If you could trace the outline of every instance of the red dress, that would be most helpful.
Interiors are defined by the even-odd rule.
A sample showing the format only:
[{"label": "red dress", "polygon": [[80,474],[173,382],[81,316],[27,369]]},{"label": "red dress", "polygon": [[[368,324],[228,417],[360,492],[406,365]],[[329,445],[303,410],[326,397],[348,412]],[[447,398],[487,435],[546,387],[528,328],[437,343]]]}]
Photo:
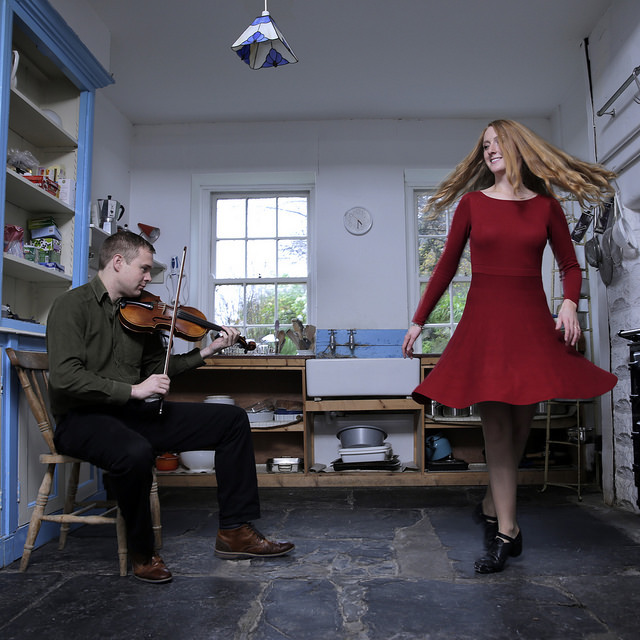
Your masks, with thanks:
[{"label": "red dress", "polygon": [[468,238],[470,242],[472,277],[465,308],[459,324],[434,369],[412,393],[418,403],[433,399],[447,406],[460,409],[482,401],[498,401],[515,405],[524,405],[555,398],[584,399],[599,396],[611,390],[617,382],[616,376],[596,366],[577,352],[575,348],[565,345],[561,331],[556,330],[542,284],[541,269],[543,252],[549,240],[563,278],[564,297],[578,302],[582,276],[562,208],[554,198],[540,195],[525,201],[498,200],[477,191],[463,195],[455,212],[445,247],[414,316],[414,322],[424,323],[453,278]]}]

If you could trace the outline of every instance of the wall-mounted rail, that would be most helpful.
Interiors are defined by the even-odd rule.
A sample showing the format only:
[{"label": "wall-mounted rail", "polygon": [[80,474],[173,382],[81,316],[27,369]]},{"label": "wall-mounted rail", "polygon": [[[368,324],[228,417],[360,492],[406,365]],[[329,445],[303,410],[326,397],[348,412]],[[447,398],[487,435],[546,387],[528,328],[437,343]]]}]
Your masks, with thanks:
[{"label": "wall-mounted rail", "polygon": [[640,65],[634,69],[632,73],[601,109],[597,111],[597,116],[608,115],[615,116],[615,109],[608,111],[609,107],[615,102],[631,83],[635,80],[640,90],[640,83],[638,80],[638,76],[640,73]]}]

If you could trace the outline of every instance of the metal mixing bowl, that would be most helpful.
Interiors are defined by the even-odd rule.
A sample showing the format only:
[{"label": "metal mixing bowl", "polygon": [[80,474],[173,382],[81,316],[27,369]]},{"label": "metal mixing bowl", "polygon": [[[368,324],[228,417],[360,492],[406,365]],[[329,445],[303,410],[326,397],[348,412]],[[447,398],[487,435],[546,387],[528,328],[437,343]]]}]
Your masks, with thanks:
[{"label": "metal mixing bowl", "polygon": [[382,445],[387,436],[386,432],[379,428],[374,426],[360,425],[356,425],[342,428],[338,431],[337,436],[341,442],[342,448],[361,447],[376,447]]}]

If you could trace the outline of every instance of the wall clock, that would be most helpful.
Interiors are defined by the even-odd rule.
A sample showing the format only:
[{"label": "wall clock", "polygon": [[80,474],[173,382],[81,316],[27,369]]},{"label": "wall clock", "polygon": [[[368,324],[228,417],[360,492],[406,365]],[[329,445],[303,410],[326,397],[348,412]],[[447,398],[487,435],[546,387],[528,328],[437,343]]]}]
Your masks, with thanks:
[{"label": "wall clock", "polygon": [[344,217],[344,226],[349,232],[355,235],[362,235],[368,232],[372,228],[373,220],[371,213],[366,209],[362,207],[354,207],[345,212]]}]

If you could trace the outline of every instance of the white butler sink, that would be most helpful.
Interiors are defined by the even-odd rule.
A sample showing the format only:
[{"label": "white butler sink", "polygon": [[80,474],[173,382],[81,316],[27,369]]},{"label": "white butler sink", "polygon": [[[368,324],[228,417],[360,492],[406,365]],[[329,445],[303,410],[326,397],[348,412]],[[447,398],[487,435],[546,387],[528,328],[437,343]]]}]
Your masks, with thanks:
[{"label": "white butler sink", "polygon": [[306,364],[306,377],[307,395],[312,397],[395,396],[409,396],[420,381],[420,361],[417,357],[413,359],[391,358],[354,358],[352,359],[307,359]]}]

